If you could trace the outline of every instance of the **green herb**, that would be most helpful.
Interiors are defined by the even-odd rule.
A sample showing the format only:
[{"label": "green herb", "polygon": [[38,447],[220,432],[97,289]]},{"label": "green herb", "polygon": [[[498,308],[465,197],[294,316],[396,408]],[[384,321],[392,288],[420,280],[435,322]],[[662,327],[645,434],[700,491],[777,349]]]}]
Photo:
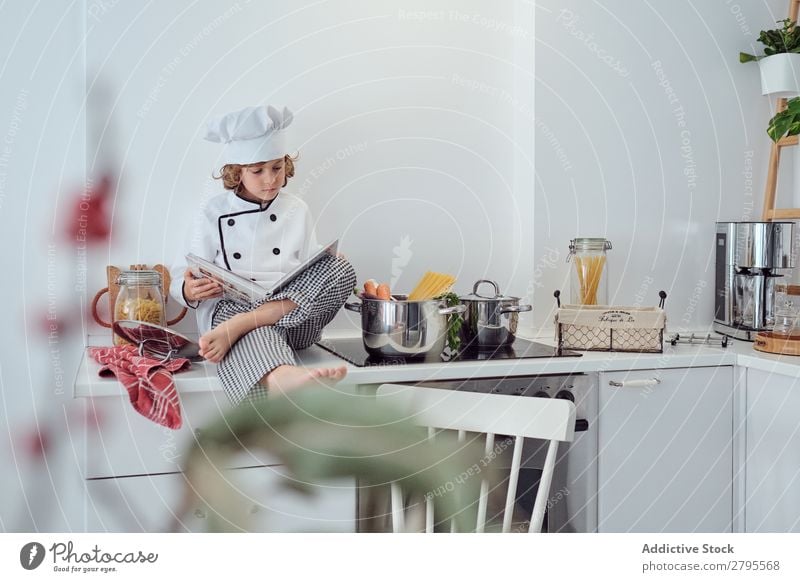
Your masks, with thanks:
[{"label": "green herb", "polygon": [[795,97],[788,100],[786,108],[775,115],[769,122],[767,132],[770,137],[774,142],[778,142],[783,136],[792,136],[800,134],[800,97]]},{"label": "green herb", "polygon": [[800,53],[800,29],[797,28],[795,22],[788,18],[777,22],[784,26],[780,29],[761,31],[759,36],[758,41],[765,45],[764,55],[760,57],[747,53],[740,53],[740,63],[757,61],[764,57],[782,53]]},{"label": "green herb", "polygon": [[[460,330],[463,324],[463,318],[460,313],[456,313],[447,316],[447,321],[448,327],[447,336],[448,346],[453,352],[457,351],[461,343]],[[435,299],[444,301],[447,307],[457,306],[461,303],[458,295],[452,292],[448,292],[435,297]]]}]

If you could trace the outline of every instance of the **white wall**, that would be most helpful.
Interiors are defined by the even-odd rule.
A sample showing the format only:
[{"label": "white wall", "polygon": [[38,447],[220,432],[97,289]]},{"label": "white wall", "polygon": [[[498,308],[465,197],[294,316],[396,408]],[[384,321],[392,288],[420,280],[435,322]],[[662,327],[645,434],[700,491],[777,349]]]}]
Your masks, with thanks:
[{"label": "white wall", "polygon": [[[606,236],[615,245],[609,256],[610,298],[614,303],[656,304],[658,289],[667,290],[670,327],[701,329],[712,319],[712,236],[714,220],[759,218],[768,140],[764,131],[771,101],[759,95],[757,66],[738,64],[739,50],[754,50],[758,31],[784,16],[785,3],[685,2],[663,6],[654,3],[550,1],[536,3],[536,42],[533,38],[534,7],[525,3],[440,2],[307,2],[277,7],[253,2],[179,4],[166,8],[123,3],[90,17],[87,50],[92,78],[102,80],[118,97],[110,111],[112,134],[101,142],[100,152],[116,151],[123,170],[110,251],[90,258],[90,273],[100,273],[106,263],[170,261],[192,207],[219,187],[210,177],[219,150],[201,139],[201,127],[208,116],[257,102],[287,103],[296,110],[300,157],[297,176],[289,187],[311,203],[322,239],[339,236],[362,281],[370,277],[391,282],[398,291],[407,291],[427,268],[457,274],[459,292],[465,292],[478,277],[496,278],[504,292],[534,300],[535,312],[522,326],[548,327],[551,323],[554,288],[567,289],[568,266],[565,261],[569,239],[578,236]],[[354,316],[342,313],[330,330],[354,329]],[[533,100],[534,44],[536,106]]]},{"label": "white wall", "polygon": [[[758,33],[786,16],[788,1],[740,2],[733,0],[656,2],[545,0],[536,4],[536,191],[534,232],[536,265],[542,265],[537,279],[536,306],[550,301],[553,288],[566,288],[569,267],[564,262],[571,237],[606,236],[615,246],[609,253],[610,297],[617,304],[655,305],[659,289],[668,291],[667,308],[670,328],[703,329],[713,319],[713,236],[715,220],[760,220],[769,139],[765,134],[771,100],[760,95],[758,66],[738,63],[739,51],[754,51]],[[551,317],[540,308],[536,323],[548,323]]]},{"label": "white wall", "polygon": [[[408,292],[427,269],[456,274],[459,292],[467,292],[477,278],[495,278],[506,293],[522,294],[530,282],[532,207],[531,187],[517,188],[520,183],[532,184],[532,150],[515,150],[518,132],[532,145],[532,115],[523,126],[516,123],[514,103],[522,103],[532,113],[533,11],[520,3],[487,4],[479,1],[379,2],[318,1],[293,3],[221,2],[208,1],[141,7],[139,3],[119,3],[92,23],[87,45],[91,71],[118,94],[107,117],[116,131],[98,149],[114,148],[124,170],[114,216],[114,234],[110,252],[91,257],[91,271],[99,274],[106,263],[170,261],[193,209],[220,186],[209,177],[217,168],[218,146],[201,140],[201,128],[209,116],[258,103],[286,103],[295,111],[299,154],[296,176],[286,189],[303,195],[316,215],[320,239],[342,238],[342,250],[355,265],[360,281],[372,278],[392,283],[396,292]],[[515,89],[515,78],[523,73],[514,56],[524,53],[528,69],[521,89]],[[330,329],[354,329],[354,316],[342,313]],[[514,174],[515,155],[528,161],[524,176]],[[478,83],[492,88],[493,94],[473,89]],[[515,10],[527,15],[526,22],[515,22]]]},{"label": "white wall", "polygon": [[[764,134],[770,102],[759,95],[757,67],[738,64],[736,56],[786,12],[786,1],[744,2],[536,2],[536,47],[532,2],[355,2],[272,3],[268,13],[261,3],[142,3],[89,0],[68,5],[5,3],[0,7],[0,200],[4,312],[0,351],[0,430],[10,437],[0,443],[0,462],[14,470],[0,484],[0,530],[69,530],[79,512],[80,481],[73,479],[78,432],[86,421],[71,399],[71,384],[85,341],[88,301],[103,282],[105,264],[168,260],[193,205],[209,193],[216,149],[200,139],[199,127],[209,115],[256,102],[286,102],[296,109],[302,156],[293,186],[312,204],[323,238],[343,233],[344,248],[363,278],[391,279],[393,258],[400,273],[396,286],[407,289],[424,269],[448,270],[459,276],[459,292],[480,276],[496,277],[506,292],[521,295],[536,290],[536,325],[548,324],[552,289],[565,288],[567,243],[574,236],[608,236],[616,246],[609,257],[615,301],[633,302],[645,286],[644,303],[654,302],[657,288],[669,290],[670,326],[702,327],[711,319],[710,245],[713,220],[758,216],[769,142]],[[81,191],[85,157],[92,177],[99,168],[118,163],[121,175],[111,247],[82,247],[64,233]],[[696,177],[690,192],[678,121],[661,82],[666,79],[683,107]],[[630,73],[625,78],[601,62],[597,50],[618,59]],[[84,140],[85,81],[90,85],[88,137]],[[412,240],[405,266],[398,246],[405,237]],[[39,433],[49,443],[43,456],[35,451]],[[414,19],[400,9],[434,11]],[[560,18],[562,6],[572,10],[578,21]],[[353,323],[341,318],[334,326],[342,330]],[[651,65],[660,60],[663,79]],[[98,99],[101,87],[111,100]]]},{"label": "white wall", "polygon": [[74,462],[76,451],[68,426],[81,431],[85,419],[75,407],[71,392],[76,368],[83,352],[82,317],[87,305],[86,296],[76,291],[76,268],[79,264],[73,240],[66,235],[69,212],[83,185],[84,119],[82,114],[84,65],[82,41],[83,15],[78,5],[11,3],[0,6],[0,237],[2,242],[0,300],[4,305],[0,343],[0,456],[5,476],[0,481],[0,531],[61,531],[70,528],[80,516],[80,481],[75,477]]}]

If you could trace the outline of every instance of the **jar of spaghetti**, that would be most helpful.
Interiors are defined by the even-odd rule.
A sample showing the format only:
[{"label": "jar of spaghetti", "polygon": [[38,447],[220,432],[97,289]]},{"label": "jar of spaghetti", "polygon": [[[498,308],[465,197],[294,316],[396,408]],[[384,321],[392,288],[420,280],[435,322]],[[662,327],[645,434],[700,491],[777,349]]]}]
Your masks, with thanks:
[{"label": "jar of spaghetti", "polygon": [[575,238],[570,241],[569,250],[567,261],[572,263],[570,271],[570,303],[576,305],[608,305],[608,289],[606,261],[606,252],[612,248],[610,241],[604,238]]},{"label": "jar of spaghetti", "polygon": [[[121,272],[117,281],[120,286],[114,308],[114,321],[125,320],[139,321],[164,326],[165,322],[165,306],[161,286],[162,282],[160,273],[152,270],[127,270]],[[114,334],[114,345],[122,345],[128,342]]]}]

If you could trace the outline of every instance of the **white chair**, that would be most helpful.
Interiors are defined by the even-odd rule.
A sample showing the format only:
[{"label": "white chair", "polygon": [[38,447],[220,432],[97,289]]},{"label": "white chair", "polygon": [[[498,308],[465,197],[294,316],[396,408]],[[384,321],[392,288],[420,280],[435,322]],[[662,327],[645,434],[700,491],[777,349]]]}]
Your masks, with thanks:
[{"label": "white chair", "polygon": [[[543,439],[549,442],[528,531],[533,533],[541,531],[556,459],[559,442],[573,441],[575,422],[575,405],[568,400],[466,392],[425,387],[384,384],[378,388],[376,395],[379,400],[406,412],[415,423],[429,428],[429,438],[433,438],[435,429],[458,430],[459,440],[464,440],[467,432],[485,433],[485,455],[492,459],[495,446],[495,434],[514,436],[512,460],[504,509],[502,531],[506,533],[510,531],[523,449],[523,438]],[[391,483],[391,504],[393,532],[405,531],[405,511],[402,492],[397,483]],[[481,484],[477,515],[476,532],[483,532],[486,524],[489,490],[489,482],[483,477]],[[434,524],[433,499],[428,495],[426,499],[425,532],[432,532]]]}]

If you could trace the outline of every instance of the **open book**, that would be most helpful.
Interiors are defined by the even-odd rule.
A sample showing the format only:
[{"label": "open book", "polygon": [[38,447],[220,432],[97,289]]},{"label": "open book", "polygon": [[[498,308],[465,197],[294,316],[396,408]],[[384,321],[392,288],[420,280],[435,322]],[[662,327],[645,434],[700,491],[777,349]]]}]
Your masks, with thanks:
[{"label": "open book", "polygon": [[336,257],[338,250],[338,239],[331,242],[323,247],[269,288],[263,286],[249,279],[236,274],[216,264],[190,253],[185,257],[195,277],[208,277],[218,282],[222,286],[224,298],[246,305],[267,299],[282,290],[303,272],[324,257],[330,255]]}]

